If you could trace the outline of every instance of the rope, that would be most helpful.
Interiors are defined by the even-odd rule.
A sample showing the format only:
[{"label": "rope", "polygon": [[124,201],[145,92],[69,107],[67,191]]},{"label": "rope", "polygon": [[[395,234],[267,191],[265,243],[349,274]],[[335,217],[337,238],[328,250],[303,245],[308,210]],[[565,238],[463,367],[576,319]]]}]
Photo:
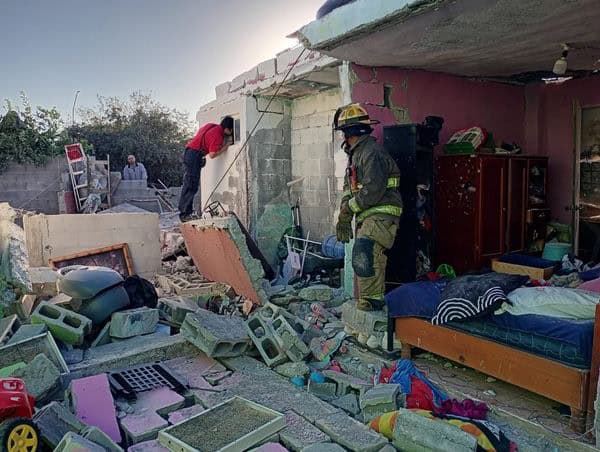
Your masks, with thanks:
[{"label": "rope", "polygon": [[275,92],[270,98],[268,103],[261,114],[258,118],[255,124],[239,151],[235,155],[233,160],[215,186],[207,199],[203,210],[205,210],[209,204],[216,191],[241,154],[246,148],[249,142],[259,125],[273,101],[277,96],[293,70],[296,66],[306,51],[308,49],[304,48],[298,57],[291,66],[282,80],[277,87]]}]

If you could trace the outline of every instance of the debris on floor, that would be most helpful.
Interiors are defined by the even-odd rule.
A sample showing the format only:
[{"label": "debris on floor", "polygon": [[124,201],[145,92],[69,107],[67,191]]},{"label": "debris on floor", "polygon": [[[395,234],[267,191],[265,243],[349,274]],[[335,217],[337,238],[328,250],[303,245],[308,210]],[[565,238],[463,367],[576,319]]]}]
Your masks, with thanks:
[{"label": "debris on floor", "polygon": [[[37,408],[30,421],[42,447],[58,450],[158,451],[179,450],[331,451],[454,450],[474,450],[489,443],[498,451],[509,451],[512,444],[502,432],[493,435],[483,429],[489,411],[478,401],[452,399],[409,361],[387,352],[387,320],[385,312],[362,312],[343,290],[324,283],[342,279],[328,268],[327,279],[312,275],[283,281],[277,278],[235,216],[194,221],[182,225],[143,213],[113,213],[102,214],[103,222],[115,215],[116,228],[126,228],[124,215],[143,215],[132,222],[140,229],[132,248],[134,273],[146,270],[141,276],[124,276],[117,270],[123,263],[116,254],[107,256],[95,266],[70,266],[56,270],[44,266],[50,247],[57,245],[61,252],[77,252],[59,232],[59,227],[80,228],[90,221],[38,216],[25,221],[27,234],[6,215],[0,222],[0,308],[0,377],[20,382]],[[105,239],[107,227],[102,221],[96,233]],[[107,243],[91,243],[93,233],[83,241],[86,248]],[[31,268],[27,250],[37,245]],[[138,250],[154,239],[150,254]]]}]

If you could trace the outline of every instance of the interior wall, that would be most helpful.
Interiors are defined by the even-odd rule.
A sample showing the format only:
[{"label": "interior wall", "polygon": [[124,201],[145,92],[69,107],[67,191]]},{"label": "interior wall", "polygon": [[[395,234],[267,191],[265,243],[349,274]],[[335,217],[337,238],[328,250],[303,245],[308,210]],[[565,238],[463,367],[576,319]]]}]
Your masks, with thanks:
[{"label": "interior wall", "polygon": [[[482,81],[432,72],[391,68],[372,68],[353,65],[352,101],[366,104],[371,115],[383,123],[375,129],[375,136],[382,138],[382,126],[398,123],[420,123],[428,116],[442,116],[445,121],[440,137],[441,144],[447,142],[453,133],[460,129],[473,126],[481,126],[492,132],[497,143],[504,141],[522,144],[524,140],[525,105],[524,98],[524,91],[523,87],[487,81]],[[386,86],[389,93],[386,100]]]},{"label": "interior wall", "polygon": [[543,84],[529,85],[526,89],[527,119],[525,124],[526,144],[528,148],[537,148],[540,155],[547,155],[549,159],[549,175],[548,194],[553,217],[564,223],[571,224],[573,215],[569,209],[572,203],[575,142],[575,126],[574,103],[578,102],[583,107],[600,105],[600,76],[568,81],[557,85],[551,84],[547,85]]}]

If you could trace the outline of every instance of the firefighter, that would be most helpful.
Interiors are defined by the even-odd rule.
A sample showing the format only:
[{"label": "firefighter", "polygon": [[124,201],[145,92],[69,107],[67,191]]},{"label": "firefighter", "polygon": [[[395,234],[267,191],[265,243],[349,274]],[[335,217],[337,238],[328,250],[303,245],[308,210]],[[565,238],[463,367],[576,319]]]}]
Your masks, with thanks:
[{"label": "firefighter", "polygon": [[371,126],[380,122],[370,119],[366,110],[356,103],[338,109],[334,118],[334,130],[342,131],[344,136],[343,148],[348,156],[348,162],[336,231],[338,240],[347,244],[353,237],[353,218],[356,223],[356,238],[352,253],[352,265],[358,280],[359,297],[357,308],[364,311],[382,310],[385,304],[384,298],[387,257],[385,252],[393,246],[402,210],[402,199],[399,191],[400,181],[400,171],[390,155],[371,135],[373,130]]}]

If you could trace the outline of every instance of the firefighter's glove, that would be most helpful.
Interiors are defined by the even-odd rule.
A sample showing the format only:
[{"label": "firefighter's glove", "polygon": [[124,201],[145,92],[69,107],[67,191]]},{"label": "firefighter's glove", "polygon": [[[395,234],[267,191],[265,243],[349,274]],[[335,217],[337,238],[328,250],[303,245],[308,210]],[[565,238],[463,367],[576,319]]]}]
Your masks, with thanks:
[{"label": "firefighter's glove", "polygon": [[349,207],[347,203],[343,203],[341,207],[336,228],[336,236],[337,240],[343,243],[348,243],[353,237],[352,225],[352,221],[354,214]]}]

